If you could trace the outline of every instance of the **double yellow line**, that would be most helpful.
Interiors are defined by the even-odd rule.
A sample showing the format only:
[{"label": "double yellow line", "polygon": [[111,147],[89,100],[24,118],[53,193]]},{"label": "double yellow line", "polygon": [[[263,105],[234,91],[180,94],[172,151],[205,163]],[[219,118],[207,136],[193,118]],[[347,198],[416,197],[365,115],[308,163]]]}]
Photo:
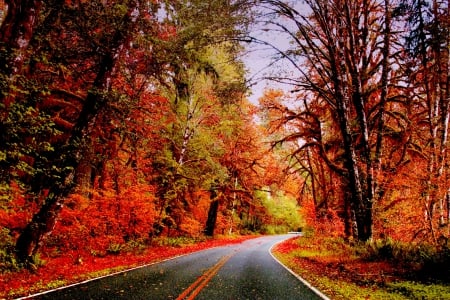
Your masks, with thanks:
[{"label": "double yellow line", "polygon": [[230,254],[223,257],[212,267],[206,271],[190,286],[181,294],[175,300],[191,300],[195,298],[212,278],[215,276],[220,269],[234,254]]}]

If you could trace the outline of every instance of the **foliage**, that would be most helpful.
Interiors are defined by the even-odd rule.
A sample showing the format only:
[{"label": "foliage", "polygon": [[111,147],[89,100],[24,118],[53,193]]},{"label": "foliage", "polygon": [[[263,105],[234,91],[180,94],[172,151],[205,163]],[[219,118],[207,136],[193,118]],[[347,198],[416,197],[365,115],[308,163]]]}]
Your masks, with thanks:
[{"label": "foliage", "polygon": [[343,233],[346,237],[364,241],[387,236],[405,241],[429,242],[436,245],[441,237],[448,238],[450,200],[448,186],[448,130],[449,126],[448,25],[444,16],[448,15],[448,6],[439,1],[380,1],[376,0],[332,3],[328,1],[304,1],[305,10],[278,0],[262,1],[267,6],[269,18],[260,20],[267,27],[277,29],[291,41],[290,48],[285,50],[264,40],[260,42],[272,47],[277,53],[276,59],[282,58],[293,67],[294,74],[275,73],[269,78],[291,86],[294,92],[289,94],[270,90],[260,99],[263,116],[274,148],[284,146],[289,152],[289,169],[302,177],[301,198],[307,199],[306,206],[314,205],[315,219],[333,213],[343,221]]},{"label": "foliage", "polygon": [[288,195],[286,195],[281,192],[275,193],[261,191],[257,193],[257,197],[261,199],[262,204],[267,211],[267,220],[264,221],[263,232],[270,234],[280,234],[292,231],[301,231],[305,224],[302,221],[302,217],[299,212],[300,207],[298,206],[297,201]]},{"label": "foliage", "polygon": [[[324,246],[293,251],[295,258],[344,263],[355,255],[339,239],[369,241],[356,250],[370,263],[393,263],[416,270],[415,276],[431,279],[434,266],[449,264],[450,196],[448,166],[449,90],[448,10],[443,1],[378,1],[303,1],[310,9],[299,10],[280,0],[239,1],[159,1],[17,1],[9,7],[2,6],[0,34],[0,259],[2,271],[15,272],[26,261],[33,269],[61,256],[66,266],[136,251],[145,252],[148,246],[177,247],[204,239],[204,234],[275,233],[301,229],[305,236],[324,239]],[[292,94],[268,89],[257,107],[246,99],[248,88],[239,40],[257,41],[245,35],[251,21],[262,22],[262,29],[287,34],[292,41],[286,52],[274,44],[278,57],[292,64],[298,73],[271,76],[272,80],[292,85]],[[252,14],[257,3],[263,11],[256,20]],[[345,296],[354,292],[350,283]]]},{"label": "foliage", "polygon": [[[358,254],[364,259],[371,260],[389,261],[409,269],[417,274],[415,275],[423,280],[432,279],[448,280],[449,276],[450,256],[450,249],[448,244],[439,247],[426,243],[419,244],[415,243],[406,243],[389,239],[383,240],[375,240],[360,246],[356,249],[361,249]],[[442,270],[436,274],[436,269]]]},{"label": "foliage", "polygon": [[176,237],[158,238],[153,240],[152,243],[155,245],[160,246],[179,247],[183,247],[206,241],[207,239],[204,237],[194,238],[190,237],[186,237],[180,236],[181,237]]},{"label": "foliage", "polygon": [[388,290],[392,293],[403,295],[407,299],[445,299],[450,297],[450,292],[447,286],[442,285],[438,284],[423,284],[415,282],[405,281],[403,282],[396,282],[388,284]]},{"label": "foliage", "polygon": [[19,269],[19,265],[15,258],[14,251],[14,242],[8,229],[3,227],[0,232],[0,272],[2,273],[16,271]]}]

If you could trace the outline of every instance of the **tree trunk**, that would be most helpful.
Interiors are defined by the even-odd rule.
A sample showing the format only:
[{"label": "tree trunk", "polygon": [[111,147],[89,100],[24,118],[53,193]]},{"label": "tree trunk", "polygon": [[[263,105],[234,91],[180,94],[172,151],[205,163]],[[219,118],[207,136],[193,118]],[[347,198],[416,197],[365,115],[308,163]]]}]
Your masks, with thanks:
[{"label": "tree trunk", "polygon": [[20,72],[25,56],[25,52],[32,38],[36,23],[39,17],[40,9],[42,5],[42,1],[32,0],[7,0],[5,2],[8,7],[6,15],[1,25],[0,32],[0,43],[8,53],[2,53],[0,61],[3,72],[6,72],[10,76]]},{"label": "tree trunk", "polygon": [[[32,257],[38,250],[45,236],[50,234],[55,225],[57,217],[63,205],[64,200],[74,187],[74,179],[77,178],[76,171],[80,165],[80,160],[83,156],[85,148],[81,146],[88,137],[88,131],[102,105],[102,100],[98,94],[90,92],[87,97],[85,104],[72,133],[71,137],[66,144],[66,151],[69,157],[68,161],[65,161],[66,169],[71,170],[66,174],[61,174],[63,181],[54,184],[51,188],[43,206],[33,217],[31,221],[20,235],[16,244],[16,249],[17,257],[20,262],[27,263],[32,262]],[[102,71],[98,74],[96,82],[99,87],[103,86],[110,74],[109,73],[112,68],[112,61],[109,57],[104,59],[102,66]]]},{"label": "tree trunk", "polygon": [[217,195],[216,191],[212,190],[211,191],[211,202],[210,207],[208,212],[208,216],[205,229],[205,235],[209,236],[213,236],[216,224],[217,217],[219,205],[219,200],[217,199]]},{"label": "tree trunk", "polygon": [[76,173],[77,173],[76,180],[76,192],[86,198],[90,199],[92,195],[91,191],[93,184],[93,177],[95,177],[95,171],[89,158],[91,158],[90,155],[86,155],[79,164]]},{"label": "tree trunk", "polygon": [[361,176],[358,167],[356,154],[349,124],[347,101],[343,96],[338,93],[337,102],[337,110],[341,131],[343,138],[343,143],[345,152],[346,168],[348,171],[349,189],[351,194],[351,206],[350,206],[354,213],[357,226],[357,232],[354,232],[356,238],[361,241],[365,241],[371,238],[372,232],[372,202],[365,199],[363,189],[361,183]]},{"label": "tree trunk", "polygon": [[70,182],[72,178],[68,175],[67,180],[67,184],[59,186],[53,189],[47,197],[45,203],[41,208],[38,213],[34,215],[31,221],[22,232],[16,243],[16,254],[18,261],[27,265],[32,264],[35,255],[42,244],[45,237],[51,233],[56,223],[57,217],[63,205],[65,196],[70,192],[71,186]]},{"label": "tree trunk", "polygon": [[7,0],[5,2],[8,8],[0,28],[0,76],[0,87],[3,87],[0,91],[0,103],[4,105],[4,108],[0,114],[0,124],[8,114],[9,107],[15,100],[18,90],[21,90],[18,78],[22,73],[24,67],[24,63],[29,56],[27,51],[39,18],[42,2],[37,0]]}]

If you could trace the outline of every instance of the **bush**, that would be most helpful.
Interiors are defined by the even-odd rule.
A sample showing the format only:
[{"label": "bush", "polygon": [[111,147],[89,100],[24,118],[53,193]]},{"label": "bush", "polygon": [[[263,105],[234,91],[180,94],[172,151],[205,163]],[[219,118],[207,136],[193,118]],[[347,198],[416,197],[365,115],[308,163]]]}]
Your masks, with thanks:
[{"label": "bush", "polygon": [[427,256],[423,264],[419,274],[423,279],[427,280],[431,278],[437,279],[447,283],[450,282],[450,248],[448,244],[443,247],[438,249],[433,255]]},{"label": "bush", "polygon": [[361,245],[357,249],[357,254],[364,259],[372,261],[390,261],[399,265],[409,268],[413,271],[420,277],[426,280],[430,279],[449,280],[450,274],[450,248],[448,244],[440,247],[425,243],[420,244],[412,243],[406,243],[397,241],[387,238],[388,239],[374,240]]},{"label": "bush", "polygon": [[270,234],[268,235],[275,234],[284,234],[288,232],[289,231],[289,227],[286,225],[276,225],[270,224],[272,225],[267,225],[263,226],[263,230],[262,231],[266,234]]},{"label": "bush", "polygon": [[159,246],[180,247],[186,246],[187,245],[191,245],[205,240],[207,238],[201,237],[196,238],[190,237],[178,236],[180,237],[165,237],[157,238],[153,239],[153,244]]},{"label": "bush", "polygon": [[118,243],[111,242],[108,247],[106,251],[108,252],[106,253],[118,255],[121,251],[123,247],[123,245]]},{"label": "bush", "polygon": [[10,231],[6,228],[1,228],[0,231],[0,273],[4,273],[13,271],[17,271],[20,267],[15,257],[14,252],[14,243],[13,239],[10,234]]}]

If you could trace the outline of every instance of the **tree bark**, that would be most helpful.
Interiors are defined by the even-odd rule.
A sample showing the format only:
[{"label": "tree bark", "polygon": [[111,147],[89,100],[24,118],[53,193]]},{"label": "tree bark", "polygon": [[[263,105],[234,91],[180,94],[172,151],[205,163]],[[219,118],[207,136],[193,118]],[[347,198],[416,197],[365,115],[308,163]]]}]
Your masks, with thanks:
[{"label": "tree bark", "polygon": [[42,1],[34,0],[6,0],[5,3],[7,4],[8,8],[6,15],[1,25],[0,32],[0,45],[6,48],[1,50],[8,52],[2,54],[0,61],[3,72],[10,76],[20,72],[25,56],[25,51],[28,47],[33,35],[37,22],[42,4]]},{"label": "tree bark", "polygon": [[209,236],[213,236],[216,225],[217,216],[218,212],[219,205],[219,201],[217,198],[217,194],[215,190],[211,190],[210,192],[211,194],[210,199],[211,197],[211,202],[210,207],[208,212],[208,216],[205,229],[205,235]]}]

